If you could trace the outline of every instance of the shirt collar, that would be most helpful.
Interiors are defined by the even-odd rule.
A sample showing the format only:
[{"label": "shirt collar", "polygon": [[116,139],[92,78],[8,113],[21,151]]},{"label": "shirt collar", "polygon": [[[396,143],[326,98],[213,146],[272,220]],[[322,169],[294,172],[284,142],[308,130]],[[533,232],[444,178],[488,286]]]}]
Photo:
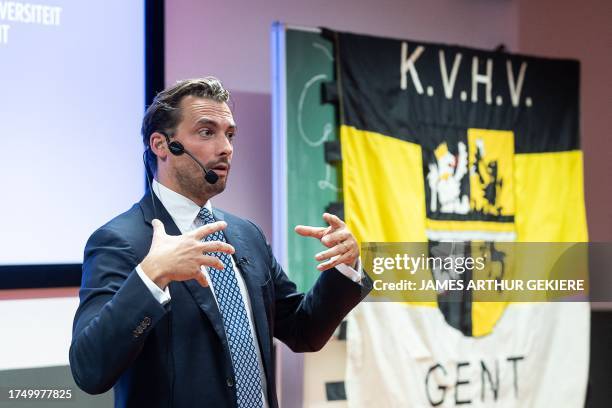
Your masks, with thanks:
[{"label": "shirt collar", "polygon": [[[198,205],[188,198],[168,188],[153,178],[152,185],[152,189],[172,218],[182,234],[193,229],[196,217],[201,209]],[[212,214],[212,206],[209,199],[204,205]]]}]

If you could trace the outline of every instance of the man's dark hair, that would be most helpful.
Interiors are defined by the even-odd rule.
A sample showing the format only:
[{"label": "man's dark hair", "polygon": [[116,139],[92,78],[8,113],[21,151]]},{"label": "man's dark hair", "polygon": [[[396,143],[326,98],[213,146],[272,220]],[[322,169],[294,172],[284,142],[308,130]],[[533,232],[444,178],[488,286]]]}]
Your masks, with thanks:
[{"label": "man's dark hair", "polygon": [[149,147],[149,141],[151,134],[157,131],[165,133],[169,137],[173,136],[181,119],[181,113],[179,105],[184,97],[188,96],[192,96],[210,99],[219,102],[228,102],[230,97],[229,93],[218,79],[214,77],[207,77],[203,78],[191,79],[179,81],[174,85],[158,93],[151,104],[147,109],[143,118],[141,130],[147,163],[148,167],[153,175],[157,169],[157,164],[156,157]]}]

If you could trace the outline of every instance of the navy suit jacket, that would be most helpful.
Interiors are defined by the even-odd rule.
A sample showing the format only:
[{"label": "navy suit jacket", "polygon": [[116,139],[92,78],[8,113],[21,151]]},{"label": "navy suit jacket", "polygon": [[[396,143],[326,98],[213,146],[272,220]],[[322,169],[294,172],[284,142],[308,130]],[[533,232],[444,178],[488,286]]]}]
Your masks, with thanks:
[{"label": "navy suit jacket", "polygon": [[[148,193],[141,201],[94,232],[88,241],[85,249],[79,307],[74,318],[73,337],[69,355],[72,374],[79,387],[91,394],[104,393],[114,386],[116,407],[237,407],[234,374],[221,316],[210,288],[204,288],[194,280],[170,283],[171,301],[163,307],[153,296],[134,269],[148,253],[152,238],[152,219],[158,218],[164,223],[167,234],[179,235],[180,231],[157,197],[155,212]],[[234,256],[244,279],[249,295],[267,383],[267,398],[271,407],[278,407],[275,385],[273,337],[280,339],[296,352],[317,351],[326,343],[343,318],[371,290],[371,280],[366,276],[360,286],[333,269],[323,272],[307,294],[299,293],[275,259],[260,229],[253,223],[215,208],[214,216],[227,222],[226,239],[236,250]]]}]

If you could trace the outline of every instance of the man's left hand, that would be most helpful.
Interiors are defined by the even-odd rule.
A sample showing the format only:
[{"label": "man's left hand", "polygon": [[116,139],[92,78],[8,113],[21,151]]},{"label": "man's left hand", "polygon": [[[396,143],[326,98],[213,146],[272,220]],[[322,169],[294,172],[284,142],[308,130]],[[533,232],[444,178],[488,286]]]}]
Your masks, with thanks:
[{"label": "man's left hand", "polygon": [[317,267],[318,270],[323,271],[335,267],[340,264],[344,264],[349,266],[355,268],[359,257],[359,247],[355,238],[342,220],[333,214],[323,213],[323,219],[330,225],[327,227],[316,227],[299,225],[295,227],[295,231],[300,235],[319,239],[321,243],[329,249],[316,254],[315,259],[322,262]]}]

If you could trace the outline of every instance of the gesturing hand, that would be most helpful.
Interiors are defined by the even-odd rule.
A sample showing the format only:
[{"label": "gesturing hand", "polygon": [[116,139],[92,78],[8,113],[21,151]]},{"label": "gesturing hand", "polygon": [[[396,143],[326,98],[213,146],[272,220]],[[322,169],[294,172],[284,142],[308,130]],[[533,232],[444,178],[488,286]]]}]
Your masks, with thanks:
[{"label": "gesturing hand", "polygon": [[317,266],[317,269],[321,271],[332,268],[340,264],[344,264],[354,268],[359,255],[359,247],[356,240],[343,221],[333,214],[323,213],[323,219],[330,225],[327,227],[316,227],[299,225],[295,227],[295,231],[301,235],[315,238],[320,240],[328,249],[317,254],[314,258],[318,261],[324,261]]},{"label": "gesturing hand", "polygon": [[164,289],[170,281],[181,281],[195,279],[204,287],[209,286],[200,266],[207,266],[222,270],[224,266],[219,258],[204,254],[210,252],[223,252],[229,254],[233,254],[235,250],[230,244],[219,241],[201,242],[204,237],[225,228],[227,223],[220,221],[204,225],[188,233],[177,236],[166,235],[163,223],[155,218],[152,222],[153,228],[153,238],[149,252],[141,263],[141,268],[148,277],[161,288]]}]

